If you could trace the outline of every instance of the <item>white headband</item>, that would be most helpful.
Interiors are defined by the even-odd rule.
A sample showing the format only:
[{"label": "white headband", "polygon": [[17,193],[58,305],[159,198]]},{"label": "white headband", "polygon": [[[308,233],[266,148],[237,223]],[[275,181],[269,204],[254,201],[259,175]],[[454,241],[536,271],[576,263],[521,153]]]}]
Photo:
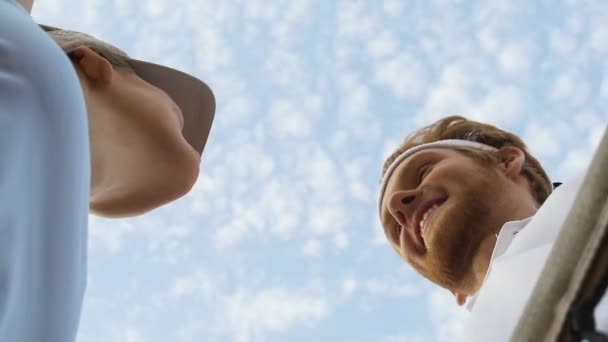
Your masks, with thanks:
[{"label": "white headband", "polygon": [[456,139],[447,139],[418,145],[404,151],[391,163],[382,179],[379,200],[379,211],[380,219],[382,216],[382,202],[385,190],[390,177],[399,164],[407,158],[417,152],[425,149],[434,148],[474,148],[486,151],[498,151],[498,149],[492,146],[472,141]]}]

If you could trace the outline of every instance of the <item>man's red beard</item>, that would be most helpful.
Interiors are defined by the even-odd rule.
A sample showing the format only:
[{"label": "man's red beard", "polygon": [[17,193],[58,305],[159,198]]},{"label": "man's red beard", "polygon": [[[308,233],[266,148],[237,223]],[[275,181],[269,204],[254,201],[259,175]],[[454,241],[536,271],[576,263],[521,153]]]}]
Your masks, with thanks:
[{"label": "man's red beard", "polygon": [[490,230],[486,227],[490,211],[489,206],[483,199],[491,199],[486,190],[476,191],[472,190],[459,196],[459,203],[453,202],[449,200],[438,209],[441,215],[432,219],[429,233],[425,239],[427,250],[425,268],[421,273],[431,281],[445,288],[453,289],[470,287],[475,278],[473,272],[473,259],[479,249],[481,243]]}]

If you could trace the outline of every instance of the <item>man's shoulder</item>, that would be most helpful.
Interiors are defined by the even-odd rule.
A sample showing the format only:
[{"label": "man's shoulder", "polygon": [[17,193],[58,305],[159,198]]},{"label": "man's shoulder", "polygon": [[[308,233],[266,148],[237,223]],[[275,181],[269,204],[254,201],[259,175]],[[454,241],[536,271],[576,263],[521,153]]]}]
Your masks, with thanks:
[{"label": "man's shoulder", "polygon": [[547,244],[552,244],[555,240],[561,229],[576,198],[578,192],[584,180],[585,173],[581,172],[570,177],[555,189],[523,229],[519,232],[504,256],[506,257]]},{"label": "man's shoulder", "polygon": [[588,169],[584,169],[572,175],[567,177],[565,181],[558,186],[554,191],[550,197],[557,193],[567,193],[570,195],[576,195],[582,184],[585,179],[586,174]]}]

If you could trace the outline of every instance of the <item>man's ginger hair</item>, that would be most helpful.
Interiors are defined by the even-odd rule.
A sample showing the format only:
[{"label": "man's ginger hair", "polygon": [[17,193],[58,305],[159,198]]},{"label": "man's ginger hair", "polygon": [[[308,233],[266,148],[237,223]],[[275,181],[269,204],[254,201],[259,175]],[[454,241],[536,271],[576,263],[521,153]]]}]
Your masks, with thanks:
[{"label": "man's ginger hair", "polygon": [[[538,204],[542,205],[552,191],[552,183],[540,163],[528,151],[523,141],[517,136],[491,125],[469,120],[461,116],[448,116],[407,136],[404,141],[385,161],[383,169],[383,175],[392,162],[404,151],[418,145],[448,139],[456,139],[473,141],[492,146],[498,149],[507,146],[513,146],[522,150],[525,154],[525,161],[522,172],[529,182],[531,191]],[[464,148],[456,148],[456,149],[485,163],[496,163],[500,160],[497,152],[489,152]]]}]

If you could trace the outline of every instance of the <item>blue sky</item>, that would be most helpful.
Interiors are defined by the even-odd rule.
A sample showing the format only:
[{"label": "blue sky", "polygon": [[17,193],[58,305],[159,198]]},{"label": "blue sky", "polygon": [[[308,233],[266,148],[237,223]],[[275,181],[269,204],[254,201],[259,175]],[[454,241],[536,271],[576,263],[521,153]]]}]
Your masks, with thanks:
[{"label": "blue sky", "polygon": [[608,122],[608,2],[597,0],[478,1],[448,0],[413,1],[229,0],[216,1],[36,0],[33,15],[38,22],[86,32],[111,42],[135,57],[181,69],[206,81],[214,90],[219,108],[202,161],[202,172],[192,192],[183,199],[140,217],[113,221],[90,216],[88,284],[78,341],[124,341],[453,341],[460,336],[466,316],[447,292],[417,277],[387,245],[376,216],[376,199],[382,161],[408,132],[443,116],[458,114],[498,125],[521,135],[555,180],[563,180],[585,168]]}]

